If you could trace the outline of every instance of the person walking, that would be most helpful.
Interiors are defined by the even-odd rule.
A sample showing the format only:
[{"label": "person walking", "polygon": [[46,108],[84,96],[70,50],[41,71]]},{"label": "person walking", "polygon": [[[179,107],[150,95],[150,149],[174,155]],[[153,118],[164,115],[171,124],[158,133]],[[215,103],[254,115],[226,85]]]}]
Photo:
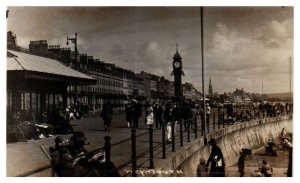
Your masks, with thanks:
[{"label": "person walking", "polygon": [[174,117],[173,110],[173,104],[171,101],[166,107],[164,114],[164,120],[166,124],[167,128],[167,143],[170,144],[172,139],[171,138],[171,132],[172,128],[171,127],[171,123],[173,123],[175,119]]},{"label": "person walking", "polygon": [[106,131],[110,131],[112,118],[113,113],[113,109],[112,104],[108,101],[107,103],[103,105],[102,113],[101,114],[102,119],[103,117],[104,125],[104,130]]},{"label": "person walking", "polygon": [[175,133],[176,135],[177,128],[177,124],[181,122],[182,120],[182,109],[178,102],[176,102],[175,104],[174,102],[173,108],[173,112],[174,122],[175,120],[174,125],[174,136],[176,136]]},{"label": "person walking", "polygon": [[153,125],[154,121],[154,117],[153,108],[148,102],[145,107],[146,108],[145,113],[145,119],[146,125]]},{"label": "person walking", "polygon": [[162,123],[162,119],[163,111],[162,107],[160,103],[156,102],[153,107],[155,120],[155,124],[156,128],[161,128]]},{"label": "person walking", "polygon": [[128,101],[127,102],[125,106],[126,119],[128,127],[129,128],[133,127],[132,126],[132,121],[133,117],[132,110],[132,104],[130,100]]},{"label": "person walking", "polygon": [[142,111],[141,106],[137,100],[133,99],[132,100],[132,118],[133,126],[136,130],[138,128],[139,124],[139,119],[142,114]]},{"label": "person walking", "polygon": [[210,168],[209,176],[212,177],[225,177],[225,163],[222,151],[221,150],[216,144],[216,140],[213,138],[211,138],[209,142],[209,143],[212,147],[211,148],[211,152],[206,164],[206,167],[208,167],[210,163]]}]

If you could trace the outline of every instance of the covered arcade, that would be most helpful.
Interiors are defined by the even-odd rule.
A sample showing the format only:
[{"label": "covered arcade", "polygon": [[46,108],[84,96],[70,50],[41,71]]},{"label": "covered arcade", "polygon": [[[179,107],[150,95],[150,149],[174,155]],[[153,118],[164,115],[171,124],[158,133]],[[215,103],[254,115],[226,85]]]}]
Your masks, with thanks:
[{"label": "covered arcade", "polygon": [[96,80],[91,77],[64,65],[56,60],[44,57],[33,55],[23,51],[18,51],[8,50],[7,53],[7,115],[11,116],[18,112],[25,111],[29,111],[34,113],[49,112],[59,107],[65,108],[71,102],[68,90],[72,90],[72,87],[79,85],[88,85],[95,84]]}]

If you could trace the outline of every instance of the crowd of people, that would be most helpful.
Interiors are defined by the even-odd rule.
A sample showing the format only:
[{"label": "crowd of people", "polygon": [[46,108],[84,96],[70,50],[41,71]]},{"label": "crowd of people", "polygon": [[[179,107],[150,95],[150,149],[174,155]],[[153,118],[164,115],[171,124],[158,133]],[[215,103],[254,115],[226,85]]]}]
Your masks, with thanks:
[{"label": "crowd of people", "polygon": [[268,117],[273,117],[282,116],[287,114],[291,114],[292,110],[292,104],[290,103],[278,102],[265,102],[258,103],[240,104],[238,105],[234,103],[222,104],[218,105],[218,111],[219,123],[223,123],[232,124],[239,122],[244,122],[256,119]]}]

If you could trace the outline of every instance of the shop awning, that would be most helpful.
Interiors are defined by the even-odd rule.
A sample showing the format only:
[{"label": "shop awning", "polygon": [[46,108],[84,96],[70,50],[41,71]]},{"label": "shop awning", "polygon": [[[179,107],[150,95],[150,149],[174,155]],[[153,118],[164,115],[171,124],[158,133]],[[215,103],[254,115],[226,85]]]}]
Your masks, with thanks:
[{"label": "shop awning", "polygon": [[33,79],[52,80],[58,80],[76,83],[87,84],[95,84],[97,80],[83,73],[77,71],[69,67],[68,67],[56,60],[44,57],[34,55],[27,53],[9,50],[7,52],[7,72],[12,74],[15,73],[20,72],[24,73],[25,78]]}]

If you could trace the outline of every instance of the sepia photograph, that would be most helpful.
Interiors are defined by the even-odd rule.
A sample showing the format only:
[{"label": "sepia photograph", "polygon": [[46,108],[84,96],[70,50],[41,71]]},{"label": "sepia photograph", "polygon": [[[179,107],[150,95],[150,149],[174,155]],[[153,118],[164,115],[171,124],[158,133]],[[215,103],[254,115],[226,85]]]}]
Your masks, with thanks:
[{"label": "sepia photograph", "polygon": [[208,177],[294,177],[296,172],[293,168],[293,133],[295,128],[293,123],[294,95],[294,6],[288,6],[29,6],[14,6],[6,7],[6,112],[6,152],[6,177]]}]

